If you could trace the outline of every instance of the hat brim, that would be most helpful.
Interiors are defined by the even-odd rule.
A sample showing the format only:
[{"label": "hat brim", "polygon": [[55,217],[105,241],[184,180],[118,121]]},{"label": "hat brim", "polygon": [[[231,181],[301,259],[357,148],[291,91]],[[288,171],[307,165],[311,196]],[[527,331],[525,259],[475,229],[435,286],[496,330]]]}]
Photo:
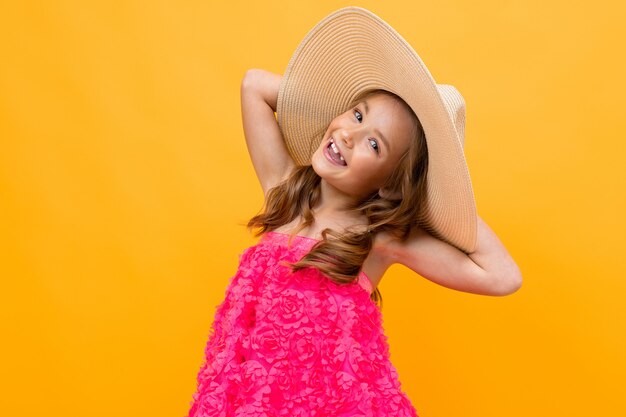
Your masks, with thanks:
[{"label": "hat brim", "polygon": [[327,127],[333,118],[347,110],[347,106],[364,91],[382,89],[392,92],[402,98],[413,110],[422,124],[427,142],[429,161],[427,180],[427,206],[423,215],[430,232],[467,253],[475,251],[477,217],[472,186],[463,151],[462,133],[456,130],[454,116],[449,113],[440,89],[417,53],[392,27],[370,11],[357,7],[346,7],[329,15],[321,21],[307,34],[294,53],[283,75],[277,101],[277,119],[289,153],[298,165],[309,165],[313,153],[317,148]]}]

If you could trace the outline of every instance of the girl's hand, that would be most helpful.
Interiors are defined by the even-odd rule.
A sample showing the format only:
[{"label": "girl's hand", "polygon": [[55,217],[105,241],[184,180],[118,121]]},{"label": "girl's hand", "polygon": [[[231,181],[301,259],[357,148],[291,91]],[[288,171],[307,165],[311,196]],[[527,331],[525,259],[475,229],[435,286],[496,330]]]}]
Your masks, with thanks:
[{"label": "girl's hand", "polygon": [[522,281],[522,276],[518,267],[496,235],[480,217],[478,217],[477,246],[475,251],[468,255],[455,247],[432,236],[421,229],[415,230],[405,242],[391,241],[389,245],[390,262],[403,264],[422,276],[438,284],[455,290],[484,295],[504,296],[513,293],[521,287]]},{"label": "girl's hand", "polygon": [[295,165],[286,148],[275,115],[279,86],[283,76],[259,69],[251,69],[246,72],[241,85],[241,108],[244,133],[249,153],[258,178],[263,190],[264,194],[287,177]]}]

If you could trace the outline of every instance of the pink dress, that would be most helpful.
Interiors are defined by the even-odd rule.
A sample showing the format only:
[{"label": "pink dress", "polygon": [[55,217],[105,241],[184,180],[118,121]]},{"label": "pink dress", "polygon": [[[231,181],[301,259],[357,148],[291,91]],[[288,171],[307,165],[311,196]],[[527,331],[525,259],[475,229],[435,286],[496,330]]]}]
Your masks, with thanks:
[{"label": "pink dress", "polygon": [[381,311],[370,298],[371,282],[362,272],[358,281],[350,284],[336,284],[316,269],[308,268],[294,273],[280,261],[295,262],[304,256],[317,241],[297,235],[289,244],[289,235],[268,231],[257,244],[242,252],[237,273],[229,280],[224,301],[218,306],[205,350],[205,360],[197,376],[197,390],[194,394],[188,417],[276,417],[280,416],[291,417],[417,417],[416,411],[401,387],[396,370],[390,361],[389,347],[382,325]]}]

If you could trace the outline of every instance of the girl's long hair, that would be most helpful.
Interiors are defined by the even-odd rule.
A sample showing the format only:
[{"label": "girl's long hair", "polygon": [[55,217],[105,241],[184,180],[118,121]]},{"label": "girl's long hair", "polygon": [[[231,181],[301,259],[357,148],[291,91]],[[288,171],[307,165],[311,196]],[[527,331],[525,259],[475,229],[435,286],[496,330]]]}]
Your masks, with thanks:
[{"label": "girl's long hair", "polygon": [[[368,228],[354,228],[339,232],[327,228],[322,231],[322,240],[313,246],[310,252],[299,261],[291,265],[293,271],[311,267],[315,267],[336,283],[350,283],[355,281],[372,247],[374,235],[379,232],[386,232],[401,240],[406,239],[414,226],[421,226],[419,220],[425,207],[426,195],[426,178],[428,167],[428,153],[422,126],[412,109],[398,96],[385,90],[371,90],[356,98],[350,108],[371,95],[379,93],[391,95],[409,111],[413,120],[413,140],[382,188],[356,204],[352,209],[361,213],[368,219]],[[248,228],[254,229],[257,236],[276,229],[291,222],[299,216],[302,219],[294,234],[313,224],[314,219],[312,210],[319,202],[321,194],[320,185],[321,179],[310,166],[299,166],[294,169],[289,178],[268,191],[263,210],[248,222]],[[377,287],[370,297],[382,310],[382,295]]]}]

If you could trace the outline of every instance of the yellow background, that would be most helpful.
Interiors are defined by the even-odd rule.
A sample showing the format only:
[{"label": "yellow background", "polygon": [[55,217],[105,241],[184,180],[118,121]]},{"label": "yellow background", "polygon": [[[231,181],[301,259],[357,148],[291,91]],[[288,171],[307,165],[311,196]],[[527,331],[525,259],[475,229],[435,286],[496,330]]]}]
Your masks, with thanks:
[{"label": "yellow background", "polygon": [[[239,85],[245,70],[254,66],[282,73],[294,49],[309,29],[328,13],[349,3],[339,1],[259,2],[227,1],[108,1],[4,1],[0,7],[0,231],[2,416],[182,416],[187,412],[213,316],[242,250],[255,241],[241,225],[260,208],[262,196],[246,152],[240,120]],[[524,287],[509,297],[487,297],[451,291],[394,266],[382,283],[384,323],[400,380],[421,417],[626,416],[624,389],[626,372],[625,195],[625,9],[621,1],[360,1],[392,25],[416,48],[438,82],[455,84],[467,101],[466,153],[479,213],[497,233],[524,272]]]}]

